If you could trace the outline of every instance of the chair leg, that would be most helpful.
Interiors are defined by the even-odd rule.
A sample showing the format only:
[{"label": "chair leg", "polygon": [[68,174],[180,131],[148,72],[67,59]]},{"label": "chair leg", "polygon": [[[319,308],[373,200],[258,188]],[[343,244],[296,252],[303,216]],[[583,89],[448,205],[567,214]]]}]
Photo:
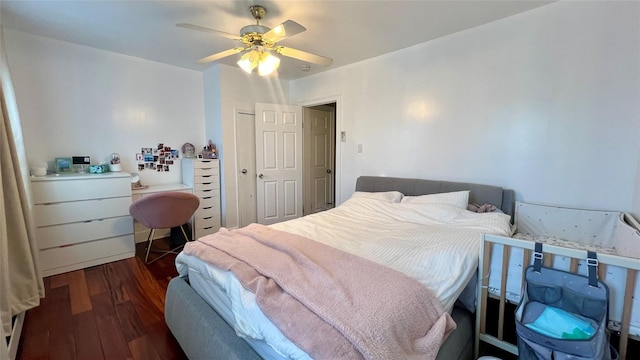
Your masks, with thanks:
[{"label": "chair leg", "polygon": [[153,239],[155,231],[155,229],[150,229],[150,232],[148,236],[146,251],[145,259],[145,263],[148,264],[149,264],[148,260],[149,252],[150,252]]},{"label": "chair leg", "polygon": [[185,231],[183,226],[180,226],[180,228],[183,234],[186,241],[187,242],[191,241],[191,237],[187,235]]},{"label": "chair leg", "polygon": [[[173,249],[167,251],[163,250],[152,250],[155,252],[159,252],[163,254],[148,262],[148,257],[151,250],[153,240],[155,232],[155,229],[151,229],[148,237],[146,251],[145,260],[145,264],[149,265],[150,264],[169,254],[173,253],[174,254],[178,254],[180,249],[185,245],[183,244]],[[184,230],[181,225],[182,232],[186,240],[190,241]]]}]

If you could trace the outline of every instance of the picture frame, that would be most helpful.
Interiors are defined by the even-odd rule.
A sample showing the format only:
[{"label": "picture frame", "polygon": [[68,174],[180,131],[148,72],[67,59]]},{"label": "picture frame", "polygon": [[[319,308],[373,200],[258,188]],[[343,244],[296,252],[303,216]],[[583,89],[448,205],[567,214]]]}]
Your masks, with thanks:
[{"label": "picture frame", "polygon": [[57,157],[54,162],[55,170],[55,172],[59,174],[62,173],[71,173],[73,170],[73,165],[72,158],[70,157]]}]

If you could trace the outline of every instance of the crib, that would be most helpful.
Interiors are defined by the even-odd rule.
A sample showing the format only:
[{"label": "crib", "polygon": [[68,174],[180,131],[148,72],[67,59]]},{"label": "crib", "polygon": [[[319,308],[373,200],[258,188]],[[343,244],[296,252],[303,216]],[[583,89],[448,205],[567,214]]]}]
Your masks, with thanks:
[{"label": "crib", "polygon": [[[640,223],[629,214],[623,212],[577,209],[517,202],[515,212],[516,231],[510,238],[485,234],[480,257],[481,271],[479,278],[475,349],[477,357],[481,341],[517,355],[517,345],[505,340],[505,311],[507,303],[517,304],[520,300],[523,283],[523,269],[533,263],[533,250],[536,242],[543,243],[544,265],[550,267],[585,275],[587,271],[586,251],[595,251],[598,256],[598,278],[606,283],[610,290],[609,329],[620,336],[619,351],[621,360],[627,358],[628,339],[640,339],[640,279],[636,276],[640,266]],[[498,319],[497,333],[488,334],[486,321],[489,317]],[[488,314],[487,305],[489,297],[499,302],[497,314]]]}]

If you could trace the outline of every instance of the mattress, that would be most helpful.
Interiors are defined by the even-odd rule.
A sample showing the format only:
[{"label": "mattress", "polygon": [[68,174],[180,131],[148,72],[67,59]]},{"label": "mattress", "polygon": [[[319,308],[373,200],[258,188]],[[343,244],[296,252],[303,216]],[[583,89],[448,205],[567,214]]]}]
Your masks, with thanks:
[{"label": "mattress", "polygon": [[[484,233],[506,236],[510,235],[509,215],[497,213],[476,214],[447,204],[402,204],[365,198],[352,198],[335,209],[278,224],[270,225],[275,229],[292,233],[309,238],[387,266],[409,275],[433,291],[450,313],[454,303],[477,269],[479,248]],[[280,332],[262,313],[256,304],[252,293],[245,290],[234,276],[183,252],[175,259],[180,276],[188,276],[192,287],[233,327],[238,335],[246,339],[265,358],[307,359],[307,355],[284,337]],[[265,342],[270,348],[263,347]]]},{"label": "mattress", "polygon": [[[272,359],[268,356],[260,357],[256,352],[256,348],[261,352],[260,348],[269,347],[265,343],[251,340],[245,341],[239,338],[225,320],[204,301],[182,277],[176,277],[170,281],[167,290],[165,306],[165,317],[167,324],[189,359],[230,360],[259,360],[264,358]],[[457,327],[443,344],[439,350],[436,360],[473,360],[473,316],[470,312],[455,306],[452,315]]]}]

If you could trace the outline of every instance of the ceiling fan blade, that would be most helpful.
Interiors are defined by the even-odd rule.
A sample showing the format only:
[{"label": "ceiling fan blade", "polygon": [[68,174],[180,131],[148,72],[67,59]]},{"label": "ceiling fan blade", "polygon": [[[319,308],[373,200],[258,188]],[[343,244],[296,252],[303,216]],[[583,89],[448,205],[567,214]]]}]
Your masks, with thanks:
[{"label": "ceiling fan blade", "polygon": [[333,60],[330,58],[310,53],[295,49],[282,46],[275,47],[276,52],[285,56],[308,62],[324,66],[329,66],[332,64]]},{"label": "ceiling fan blade", "polygon": [[186,23],[178,23],[180,24],[176,24],[176,26],[194,30],[213,33],[219,36],[235,40],[239,40],[242,38],[238,35],[236,35],[220,31],[205,27]]},{"label": "ceiling fan blade", "polygon": [[284,39],[302,32],[306,31],[305,27],[291,20],[288,20],[283,23],[275,27],[269,31],[262,35],[262,40],[274,43]]},{"label": "ceiling fan blade", "polygon": [[217,53],[211,55],[198,60],[196,62],[200,64],[203,64],[211,62],[241,52],[246,49],[242,47],[236,47],[238,48],[234,48]]}]

